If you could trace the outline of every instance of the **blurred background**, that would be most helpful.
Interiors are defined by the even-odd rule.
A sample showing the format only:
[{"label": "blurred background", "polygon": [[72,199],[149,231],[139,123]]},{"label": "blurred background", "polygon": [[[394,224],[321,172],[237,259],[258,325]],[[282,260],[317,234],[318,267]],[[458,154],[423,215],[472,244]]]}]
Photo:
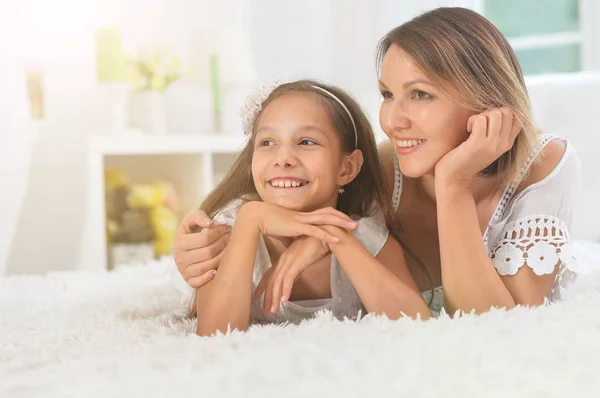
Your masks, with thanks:
[{"label": "blurred background", "polygon": [[356,97],[370,116],[379,141],[385,139],[377,123],[379,101],[375,69],[375,46],[387,31],[424,11],[440,6],[470,7],[488,17],[509,38],[526,74],[536,119],[544,129],[571,138],[583,158],[585,189],[575,231],[578,238],[600,241],[600,183],[594,171],[598,164],[600,93],[600,0],[463,0],[447,1],[367,0],[0,0],[0,275],[77,269],[98,270],[122,266],[169,254],[174,231],[182,215],[198,207],[202,199],[224,175],[244,142],[237,113],[248,93],[259,84],[277,79],[316,78],[341,86]]}]

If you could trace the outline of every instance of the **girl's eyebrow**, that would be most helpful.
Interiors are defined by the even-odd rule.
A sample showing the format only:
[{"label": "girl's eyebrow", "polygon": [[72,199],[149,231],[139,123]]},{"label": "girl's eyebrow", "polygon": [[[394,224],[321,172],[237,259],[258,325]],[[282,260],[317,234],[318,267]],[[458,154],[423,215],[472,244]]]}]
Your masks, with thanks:
[{"label": "girl's eyebrow", "polygon": [[[297,127],[294,132],[299,133],[307,131],[315,131],[319,132],[323,134],[327,134],[326,133],[323,129],[316,125],[302,125],[298,127]],[[261,126],[256,132],[256,134],[263,132],[274,132],[278,130],[270,126]]]},{"label": "girl's eyebrow", "polygon": [[256,134],[257,134],[264,131],[275,131],[275,129],[269,126],[263,126],[258,129],[257,128]]},{"label": "girl's eyebrow", "polygon": [[301,125],[303,126],[299,126],[295,131],[297,133],[299,133],[307,131],[315,131],[319,132],[323,134],[326,134],[326,132],[321,128],[315,125]]}]

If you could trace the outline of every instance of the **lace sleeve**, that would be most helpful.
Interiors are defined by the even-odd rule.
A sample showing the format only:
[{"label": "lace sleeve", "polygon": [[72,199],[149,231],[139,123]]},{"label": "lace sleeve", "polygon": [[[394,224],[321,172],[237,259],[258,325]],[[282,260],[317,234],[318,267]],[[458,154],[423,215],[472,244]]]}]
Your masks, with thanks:
[{"label": "lace sleeve", "polygon": [[562,160],[550,175],[541,181],[528,187],[511,200],[501,219],[489,225],[489,254],[493,264],[499,274],[503,276],[516,274],[524,265],[530,268],[538,276],[551,274],[558,269],[556,279],[551,292],[551,299],[559,294],[561,289],[579,272],[578,263],[570,234],[574,208],[580,184],[580,161],[573,149],[568,147]]},{"label": "lace sleeve", "polygon": [[531,268],[536,275],[544,275],[553,273],[556,265],[560,262],[570,269],[575,270],[577,265],[567,226],[565,222],[553,216],[532,216],[521,218],[507,224],[504,228],[503,233],[491,253],[492,262],[500,275],[514,275],[525,264]]}]

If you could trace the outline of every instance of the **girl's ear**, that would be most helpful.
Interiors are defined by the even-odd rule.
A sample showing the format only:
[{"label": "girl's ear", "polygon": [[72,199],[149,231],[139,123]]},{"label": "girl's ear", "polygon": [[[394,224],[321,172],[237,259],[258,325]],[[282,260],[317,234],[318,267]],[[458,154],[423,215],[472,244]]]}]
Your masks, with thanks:
[{"label": "girl's ear", "polygon": [[342,165],[341,172],[338,179],[338,185],[342,186],[351,183],[356,177],[359,173],[361,169],[364,162],[362,151],[357,149],[350,154],[345,154],[342,159]]}]

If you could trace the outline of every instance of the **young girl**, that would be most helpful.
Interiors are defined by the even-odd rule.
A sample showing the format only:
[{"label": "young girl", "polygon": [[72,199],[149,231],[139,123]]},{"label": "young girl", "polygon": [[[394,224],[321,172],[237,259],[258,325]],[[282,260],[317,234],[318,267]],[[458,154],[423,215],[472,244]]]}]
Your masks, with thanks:
[{"label": "young girl", "polygon": [[[246,330],[251,322],[295,322],[309,317],[321,309],[330,309],[336,317],[354,318],[362,311],[384,313],[393,319],[403,315],[429,317],[429,312],[406,266],[400,245],[388,233],[384,219],[387,210],[384,174],[370,125],[357,104],[341,90],[312,81],[304,80],[277,86],[271,93],[267,91],[250,100],[246,109],[245,132],[250,135],[249,141],[227,176],[200,207],[217,221],[232,227],[230,240],[218,270],[210,282],[197,289],[195,300],[198,335],[210,335],[219,330],[225,332],[228,328]],[[260,300],[251,298],[265,274],[275,275],[278,267],[284,267],[291,257],[298,263],[304,257],[312,259],[322,257],[315,264],[307,263],[298,269],[293,280],[281,281],[279,293],[271,294],[270,288]],[[286,259],[281,256],[285,249],[293,251],[293,245],[303,237],[312,237],[303,250]]]}]

